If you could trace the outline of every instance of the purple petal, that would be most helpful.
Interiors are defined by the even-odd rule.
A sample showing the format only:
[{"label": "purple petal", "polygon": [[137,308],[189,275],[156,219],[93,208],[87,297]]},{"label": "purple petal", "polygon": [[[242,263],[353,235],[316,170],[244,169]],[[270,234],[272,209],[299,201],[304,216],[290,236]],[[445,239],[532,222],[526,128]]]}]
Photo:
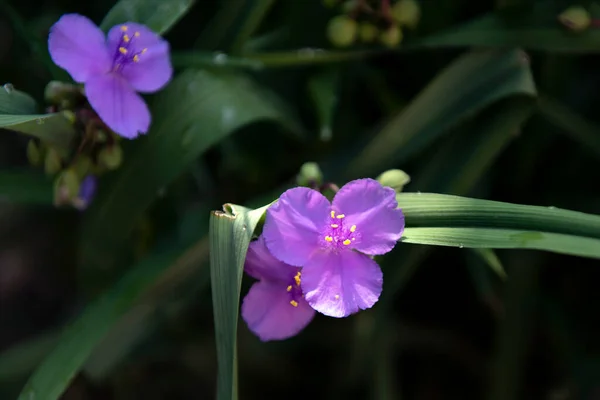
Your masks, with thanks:
[{"label": "purple petal", "polygon": [[267,247],[273,256],[281,261],[294,266],[303,266],[310,257],[313,251],[319,247],[320,232],[324,226],[330,210],[330,203],[322,194],[314,190],[302,187],[298,187],[285,191],[276,203],[268,208],[263,233]]},{"label": "purple petal", "polygon": [[116,133],[123,137],[131,139],[136,137],[140,134],[146,133],[150,124],[150,113],[147,106],[142,98],[138,95],[134,91],[123,78],[114,74],[108,74],[95,77],[86,82],[85,87],[86,95],[90,104],[104,122],[109,127]]},{"label": "purple petal", "polygon": [[49,52],[54,63],[67,71],[76,82],[83,83],[91,77],[108,72],[112,64],[110,55],[106,46],[104,34],[95,24],[86,17],[76,14],[65,14],[50,29],[48,41]]},{"label": "purple petal", "polygon": [[380,255],[389,252],[401,237],[404,229],[404,216],[397,203],[394,190],[388,187],[384,187],[378,182],[372,179],[358,179],[350,182],[343,186],[333,199],[333,207],[336,212],[345,215],[344,226],[356,225],[356,240],[351,247],[369,255]]},{"label": "purple petal", "polygon": [[284,287],[266,282],[258,282],[253,285],[244,299],[241,309],[241,313],[249,328],[253,332],[263,341],[276,340],[281,340],[294,336],[307,326],[314,316],[315,312],[302,298],[298,299],[296,308],[290,302],[291,297]]},{"label": "purple petal", "polygon": [[293,282],[293,278],[296,273],[300,271],[300,268],[294,267],[277,260],[268,250],[265,244],[264,235],[261,235],[258,240],[250,243],[245,262],[244,268],[245,272],[256,279],[280,283],[286,287],[289,282]]},{"label": "purple petal", "polygon": [[[147,93],[155,92],[165,86],[171,79],[173,72],[169,56],[169,43],[145,26],[137,23],[128,22],[114,27],[108,32],[108,45],[110,53],[116,58],[120,58],[125,60],[120,72],[136,91]],[[127,52],[127,57],[122,57],[119,52],[119,47],[125,48]],[[122,39],[125,34],[129,37],[127,43]],[[132,60],[137,54],[137,62]],[[126,26],[126,32],[122,28]]]},{"label": "purple petal", "polygon": [[303,269],[301,286],[307,302],[316,310],[328,316],[335,317],[345,317],[353,313],[372,307],[377,301],[382,291],[383,275],[378,265],[370,258],[363,254],[348,250],[343,251],[316,253]]}]

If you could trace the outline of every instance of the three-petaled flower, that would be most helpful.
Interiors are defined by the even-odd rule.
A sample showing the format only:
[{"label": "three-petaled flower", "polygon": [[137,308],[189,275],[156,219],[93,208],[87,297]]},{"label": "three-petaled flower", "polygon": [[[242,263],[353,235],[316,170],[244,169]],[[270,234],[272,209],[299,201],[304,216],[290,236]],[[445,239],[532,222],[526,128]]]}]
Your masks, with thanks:
[{"label": "three-petaled flower", "polygon": [[382,291],[383,275],[377,263],[369,256],[385,254],[390,251],[401,237],[404,229],[404,217],[395,198],[395,191],[372,179],[359,179],[348,183],[340,189],[331,203],[318,191],[302,187],[293,188],[283,193],[277,202],[268,209],[263,234],[266,246],[271,254],[281,262],[303,268],[301,286],[307,303],[316,310],[331,317],[344,317],[363,309],[371,308],[377,301]]},{"label": "three-petaled flower", "polygon": [[302,276],[300,269],[286,264],[274,258],[269,252],[265,245],[263,236],[249,245],[244,268],[249,275],[259,280],[253,285],[244,299],[241,310],[242,316],[251,330],[263,341],[286,339],[295,335],[303,329],[314,317],[315,312],[304,299],[300,287]]},{"label": "three-petaled flower", "polygon": [[172,68],[169,56],[169,46],[166,41],[143,25],[135,23],[126,23],[111,28],[106,39],[102,31],[87,18],[77,14],[65,14],[51,28],[48,41],[50,55],[55,63],[67,71],[76,82],[84,84],[87,99],[100,118],[116,133],[127,138],[133,138],[148,131],[151,118],[149,110],[143,99],[136,92],[151,93],[160,89],[168,83],[172,76]]}]

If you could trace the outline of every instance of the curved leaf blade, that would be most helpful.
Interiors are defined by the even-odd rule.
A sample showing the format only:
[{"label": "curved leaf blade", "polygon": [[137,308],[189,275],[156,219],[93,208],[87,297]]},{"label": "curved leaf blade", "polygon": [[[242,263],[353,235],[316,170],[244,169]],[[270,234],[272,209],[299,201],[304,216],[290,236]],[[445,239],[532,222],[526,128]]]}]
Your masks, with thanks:
[{"label": "curved leaf blade", "polygon": [[541,250],[570,255],[600,259],[600,239],[569,235],[536,231],[522,230],[474,228],[428,227],[426,228],[406,228],[402,241],[406,243],[467,248],[516,249],[524,249]]},{"label": "curved leaf blade", "polygon": [[600,216],[552,207],[547,207],[515,204],[448,195],[425,193],[401,193],[397,195],[398,204],[405,214],[407,227],[452,227],[491,228],[538,231],[554,233],[577,235],[581,237],[600,238]]},{"label": "curved leaf blade", "polygon": [[115,25],[127,22],[137,22],[145,25],[158,34],[163,34],[169,30],[175,23],[185,15],[194,4],[196,0],[172,0],[168,1],[156,0],[120,0],[107,14],[100,25],[102,30],[107,31]]},{"label": "curved leaf blade", "polygon": [[255,210],[250,210],[246,208],[227,204],[223,207],[226,212],[213,212],[210,219],[210,247],[211,287],[213,299],[213,310],[215,322],[215,331],[217,346],[218,367],[217,390],[217,400],[236,400],[238,396],[237,389],[237,347],[236,342],[241,284],[246,253],[255,228],[267,209],[268,205]]},{"label": "curved leaf blade", "polygon": [[35,114],[37,106],[35,100],[25,92],[13,89],[11,84],[5,84],[2,90],[0,88],[0,114],[18,115],[27,114]]},{"label": "curved leaf blade", "polygon": [[75,130],[73,125],[66,119],[62,113],[56,113],[52,114],[28,115],[0,115],[0,128],[14,131],[38,138],[63,150],[67,150],[71,142],[75,136]]}]

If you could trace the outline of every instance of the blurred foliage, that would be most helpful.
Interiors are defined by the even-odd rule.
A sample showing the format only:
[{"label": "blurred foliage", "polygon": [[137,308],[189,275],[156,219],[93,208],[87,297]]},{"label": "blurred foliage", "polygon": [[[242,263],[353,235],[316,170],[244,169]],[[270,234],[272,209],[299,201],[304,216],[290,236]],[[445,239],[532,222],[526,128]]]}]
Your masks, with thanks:
[{"label": "blurred foliage", "polygon": [[[367,0],[341,1],[267,0],[101,0],[90,2],[67,0],[0,0],[0,263],[0,399],[163,399],[230,398],[489,399],[596,399],[600,394],[600,352],[597,284],[600,229],[599,163],[600,147],[599,87],[600,3],[563,0]],[[262,208],[295,182],[337,183],[364,176],[385,178],[400,192],[398,199],[407,216],[406,242],[378,260],[385,275],[384,292],[375,308],[341,320],[318,316],[299,336],[283,342],[261,343],[237,317],[237,305],[252,283],[239,273],[254,226],[260,227]],[[68,112],[46,108],[46,86],[53,80],[69,82],[69,76],[51,62],[46,46],[48,29],[62,14],[73,12],[88,16],[105,30],[126,20],[145,23],[168,39],[177,75],[165,90],[147,97],[154,120],[149,134],[135,141],[120,141],[122,163],[102,175],[97,196],[85,212],[54,206],[53,181],[42,170],[60,168],[80,139]],[[53,163],[39,141],[52,145]]]}]

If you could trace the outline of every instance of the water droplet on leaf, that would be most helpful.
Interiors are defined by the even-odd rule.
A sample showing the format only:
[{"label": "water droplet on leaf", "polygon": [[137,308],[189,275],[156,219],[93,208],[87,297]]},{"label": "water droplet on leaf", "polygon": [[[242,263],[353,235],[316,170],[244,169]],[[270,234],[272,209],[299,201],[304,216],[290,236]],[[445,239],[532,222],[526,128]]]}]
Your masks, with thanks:
[{"label": "water droplet on leaf", "polygon": [[5,91],[10,94],[14,91],[14,86],[10,83],[8,83],[3,86]]}]

